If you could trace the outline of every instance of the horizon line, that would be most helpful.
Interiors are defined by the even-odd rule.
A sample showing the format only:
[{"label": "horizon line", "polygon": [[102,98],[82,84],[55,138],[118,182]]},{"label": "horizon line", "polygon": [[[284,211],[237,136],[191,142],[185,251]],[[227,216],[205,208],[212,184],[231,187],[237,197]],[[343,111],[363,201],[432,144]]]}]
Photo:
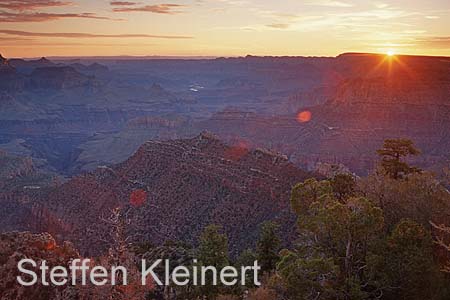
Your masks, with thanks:
[{"label": "horizon line", "polygon": [[[57,60],[78,59],[120,59],[124,60],[137,59],[187,59],[185,60],[194,59],[198,60],[207,59],[224,59],[249,58],[253,57],[258,58],[337,58],[346,55],[365,55],[384,56],[388,55],[387,53],[375,52],[343,52],[334,56],[332,55],[263,55],[251,54],[230,56],[216,55],[125,55],[93,55],[61,56],[55,55],[45,56],[34,56],[26,57],[28,56],[5,58],[8,59],[27,59],[34,60],[44,58]],[[395,56],[422,57],[445,58],[450,58],[450,56],[422,54],[406,54],[396,53]]]}]

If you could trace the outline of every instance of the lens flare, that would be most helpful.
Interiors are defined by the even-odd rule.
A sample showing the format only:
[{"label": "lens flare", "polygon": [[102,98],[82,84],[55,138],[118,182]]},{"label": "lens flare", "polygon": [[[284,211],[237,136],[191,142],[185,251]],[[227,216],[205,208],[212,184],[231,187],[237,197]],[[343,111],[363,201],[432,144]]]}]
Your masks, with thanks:
[{"label": "lens flare", "polygon": [[135,207],[139,207],[143,205],[145,202],[147,198],[147,192],[141,189],[136,189],[138,190],[134,190],[130,195],[130,204]]},{"label": "lens flare", "polygon": [[297,115],[297,121],[301,123],[305,123],[310,121],[312,117],[312,113],[310,111],[306,110],[305,111],[299,112]]},{"label": "lens flare", "polygon": [[238,140],[229,148],[225,151],[224,156],[225,158],[230,160],[237,161],[247,154],[248,153],[250,148],[250,144],[247,141],[243,140]]}]

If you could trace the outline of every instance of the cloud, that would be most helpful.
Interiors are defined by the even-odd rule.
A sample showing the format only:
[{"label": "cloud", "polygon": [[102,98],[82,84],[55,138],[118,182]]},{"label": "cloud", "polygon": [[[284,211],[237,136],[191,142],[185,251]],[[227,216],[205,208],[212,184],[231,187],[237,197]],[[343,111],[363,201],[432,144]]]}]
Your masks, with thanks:
[{"label": "cloud", "polygon": [[16,11],[20,11],[35,10],[39,8],[57,7],[64,6],[72,5],[73,3],[72,2],[64,1],[53,1],[35,0],[31,1],[27,0],[11,0],[7,1],[3,0],[0,0],[0,8],[5,9]]},{"label": "cloud", "polygon": [[184,5],[176,4],[157,4],[155,5],[150,5],[135,7],[122,7],[114,8],[113,11],[116,12],[146,12],[162,14],[175,14],[180,12],[173,9],[184,7]]},{"label": "cloud", "polygon": [[383,9],[389,7],[389,4],[381,2],[377,2],[373,3],[374,6],[379,9]]},{"label": "cloud", "polygon": [[132,43],[127,42],[125,43],[108,43],[92,42],[90,41],[85,43],[79,42],[41,42],[37,40],[31,39],[14,39],[16,38],[6,39],[0,37],[0,41],[4,43],[5,46],[14,47],[20,47],[24,46],[28,47],[32,46],[41,47],[67,47],[78,46],[95,48],[98,47],[122,47],[129,48],[130,46],[141,47],[152,47],[158,45],[151,43],[144,43],[140,42]]},{"label": "cloud", "polygon": [[447,37],[430,37],[418,38],[417,37],[416,42],[426,47],[433,48],[446,49],[450,49],[450,36],[445,36]]},{"label": "cloud", "polygon": [[52,21],[67,18],[81,18],[88,19],[111,20],[121,20],[107,17],[101,16],[94,13],[63,13],[47,12],[37,11],[41,9],[59,7],[73,5],[74,3],[70,1],[48,0],[0,0],[0,23],[27,22],[41,22]]},{"label": "cloud", "polygon": [[43,13],[39,12],[31,13],[15,13],[3,11],[0,11],[0,23],[28,22],[43,22],[57,20],[67,18],[81,18],[88,19],[111,20],[121,20],[119,19],[114,19],[107,17],[99,16],[93,13]]},{"label": "cloud", "polygon": [[354,6],[350,3],[340,1],[332,0],[312,0],[314,1],[309,1],[304,4],[315,6],[337,7],[348,8],[348,7],[352,7]]},{"label": "cloud", "polygon": [[291,24],[276,23],[274,24],[269,24],[265,26],[273,28],[278,29],[287,29],[290,25]]},{"label": "cloud", "polygon": [[188,36],[184,36],[162,35],[140,34],[102,34],[80,33],[68,33],[44,32],[32,32],[12,30],[0,30],[1,34],[18,36],[25,37],[39,37],[62,38],[149,38],[172,39],[190,39],[194,37]]},{"label": "cloud", "polygon": [[28,41],[33,41],[33,39],[17,37],[0,37],[0,41],[3,42],[13,42],[15,43],[19,41],[25,41],[30,42]]},{"label": "cloud", "polygon": [[111,4],[109,5],[116,6],[131,6],[139,4],[135,2],[119,1],[113,1],[109,3]]}]

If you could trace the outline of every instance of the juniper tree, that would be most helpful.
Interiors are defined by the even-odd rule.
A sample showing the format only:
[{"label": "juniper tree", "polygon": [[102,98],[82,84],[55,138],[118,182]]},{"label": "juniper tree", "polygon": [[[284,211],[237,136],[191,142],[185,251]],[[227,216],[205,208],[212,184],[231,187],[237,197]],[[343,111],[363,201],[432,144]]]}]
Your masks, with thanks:
[{"label": "juniper tree", "polygon": [[308,201],[298,213],[298,223],[300,235],[299,247],[293,251],[285,252],[278,267],[280,273],[292,299],[369,299],[377,288],[377,284],[368,277],[369,269],[369,262],[372,255],[378,251],[378,246],[384,234],[383,229],[384,222],[382,211],[365,198],[353,197],[341,200],[336,198],[328,181],[309,180],[295,187],[291,200],[294,204],[303,201]]}]

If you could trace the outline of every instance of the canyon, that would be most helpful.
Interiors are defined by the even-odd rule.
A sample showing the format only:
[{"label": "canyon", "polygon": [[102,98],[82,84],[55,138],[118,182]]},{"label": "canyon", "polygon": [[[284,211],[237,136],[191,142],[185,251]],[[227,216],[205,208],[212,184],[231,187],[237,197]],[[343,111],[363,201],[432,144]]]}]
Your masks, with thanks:
[{"label": "canyon", "polygon": [[16,209],[24,214],[21,228],[32,228],[39,232],[49,232],[59,240],[71,240],[82,253],[99,254],[111,245],[108,217],[114,209],[125,210],[130,221],[127,232],[135,243],[148,241],[159,244],[172,240],[179,240],[196,244],[196,238],[205,226],[213,223],[222,225],[230,240],[230,249],[236,253],[251,246],[258,233],[259,225],[266,220],[279,220],[285,230],[287,243],[294,232],[295,217],[290,210],[289,203],[290,191],[293,185],[315,175],[298,169],[284,155],[261,149],[252,150],[238,145],[228,146],[209,133],[203,133],[193,139],[162,141],[149,141],[143,144],[133,156],[121,163],[110,167],[102,166],[91,172],[76,176],[65,183],[46,188],[16,193],[28,196],[29,201],[2,198],[3,206],[16,204]]},{"label": "canyon", "polygon": [[83,254],[105,251],[109,245],[107,224],[101,221],[113,210],[119,208],[127,211],[134,227],[130,229],[136,242],[148,240],[157,244],[178,239],[195,244],[200,231],[211,222],[221,224],[228,235],[233,254],[251,246],[263,220],[279,220],[284,226],[285,244],[290,242],[294,219],[289,207],[289,194],[293,185],[309,177],[321,177],[326,166],[335,165],[357,175],[371,173],[377,162],[376,151],[386,138],[410,138],[422,150],[421,155],[411,160],[414,164],[443,176],[450,164],[450,57],[390,56],[356,53],[348,53],[333,57],[248,57],[205,59],[47,59],[29,60],[0,58],[0,203],[4,208],[0,214],[2,231],[17,230],[48,231],[59,241],[70,239]]}]

